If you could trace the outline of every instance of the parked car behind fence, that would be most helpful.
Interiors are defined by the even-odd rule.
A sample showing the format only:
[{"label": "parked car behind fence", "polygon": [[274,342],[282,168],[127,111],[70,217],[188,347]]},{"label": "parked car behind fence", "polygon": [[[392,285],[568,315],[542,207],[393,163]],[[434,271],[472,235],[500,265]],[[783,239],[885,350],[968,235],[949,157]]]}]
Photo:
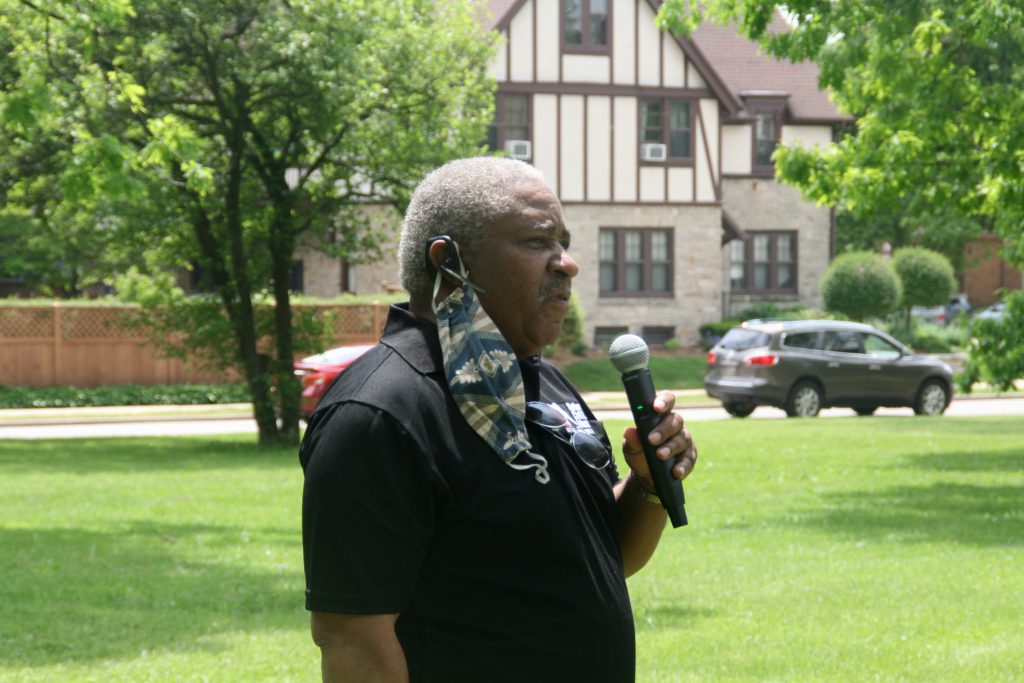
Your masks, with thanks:
[{"label": "parked car behind fence", "polygon": [[319,354],[307,357],[294,364],[295,374],[299,379],[301,387],[300,406],[300,415],[304,420],[309,418],[323,394],[334,379],[355,360],[373,347],[373,345],[353,345],[333,348]]},{"label": "parked car behind fence", "polygon": [[944,305],[927,307],[915,306],[911,308],[911,314],[925,322],[941,325],[948,325],[962,315],[969,316],[973,310],[965,294],[956,294]]}]

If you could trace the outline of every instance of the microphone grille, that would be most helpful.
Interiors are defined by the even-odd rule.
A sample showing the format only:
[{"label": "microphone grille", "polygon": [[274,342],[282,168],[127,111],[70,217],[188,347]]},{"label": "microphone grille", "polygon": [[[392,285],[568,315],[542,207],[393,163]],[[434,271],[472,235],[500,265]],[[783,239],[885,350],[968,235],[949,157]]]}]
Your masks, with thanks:
[{"label": "microphone grille", "polygon": [[609,348],[609,354],[612,363],[619,372],[623,373],[646,368],[649,360],[649,350],[647,344],[638,335],[626,334],[618,337],[614,340]]}]

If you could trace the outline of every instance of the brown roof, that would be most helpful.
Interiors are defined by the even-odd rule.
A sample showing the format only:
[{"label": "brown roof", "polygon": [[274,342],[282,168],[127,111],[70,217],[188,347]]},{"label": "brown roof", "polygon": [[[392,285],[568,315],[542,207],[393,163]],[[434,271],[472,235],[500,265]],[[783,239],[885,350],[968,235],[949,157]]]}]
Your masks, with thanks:
[{"label": "brown roof", "polygon": [[[792,119],[796,121],[847,121],[851,118],[841,114],[818,85],[819,67],[811,62],[794,63],[763,54],[757,44],[739,35],[735,28],[704,22],[693,34],[692,41],[731,91],[738,96],[756,93],[764,95],[788,95],[787,104]],[[789,26],[777,13],[768,30],[775,32],[785,32]]]},{"label": "brown roof", "polygon": [[503,27],[514,13],[511,10],[523,4],[523,0],[488,0],[488,5],[491,15],[487,27],[490,29],[496,29],[500,23]]},{"label": "brown roof", "polygon": [[[787,102],[791,119],[795,121],[846,121],[851,119],[838,112],[825,93],[818,88],[818,66],[810,62],[792,63],[761,54],[757,45],[738,34],[734,28],[727,28],[706,22],[697,29],[690,41],[679,39],[679,43],[732,114],[738,114],[743,95],[753,93],[789,96]],[[491,15],[488,28],[504,28],[526,0],[487,0]],[[788,24],[777,13],[769,29],[775,31],[785,31]],[[662,0],[647,0],[656,11]]]}]

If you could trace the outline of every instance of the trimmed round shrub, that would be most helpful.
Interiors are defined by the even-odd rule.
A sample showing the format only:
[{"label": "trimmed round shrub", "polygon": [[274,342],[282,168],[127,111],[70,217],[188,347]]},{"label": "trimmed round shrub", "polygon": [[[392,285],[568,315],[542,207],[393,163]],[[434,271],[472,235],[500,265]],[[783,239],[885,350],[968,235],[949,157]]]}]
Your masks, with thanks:
[{"label": "trimmed round shrub", "polygon": [[892,260],[892,265],[902,285],[902,305],[907,307],[914,306],[936,306],[946,304],[956,287],[956,283],[953,266],[947,257],[938,252],[921,247],[907,247],[895,250]]},{"label": "trimmed round shrub", "polygon": [[843,254],[834,259],[822,279],[821,289],[826,309],[844,314],[854,320],[860,321],[870,317],[881,317],[895,310],[901,299],[901,284],[891,264],[879,255],[871,252],[862,251]]}]

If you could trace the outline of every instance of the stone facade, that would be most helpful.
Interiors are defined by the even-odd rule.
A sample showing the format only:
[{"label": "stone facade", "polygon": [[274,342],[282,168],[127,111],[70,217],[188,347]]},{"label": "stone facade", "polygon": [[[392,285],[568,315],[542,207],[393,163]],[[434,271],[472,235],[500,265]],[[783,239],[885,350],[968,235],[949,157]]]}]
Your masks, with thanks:
[{"label": "stone facade", "polygon": [[[594,340],[596,327],[623,328],[638,334],[646,327],[669,327],[674,329],[672,336],[684,345],[695,345],[698,340],[698,325],[720,319],[722,302],[721,265],[721,211],[716,207],[703,206],[597,205],[566,205],[564,211],[567,225],[572,235],[571,253],[580,265],[580,273],[573,283],[573,288],[585,312],[584,328],[587,340]],[[601,227],[673,228],[673,297],[602,297],[599,292],[598,233]]]},{"label": "stone facade", "polygon": [[[795,231],[797,235],[797,289],[793,295],[730,293],[723,305],[723,316],[734,315],[755,303],[769,301],[781,304],[796,304],[819,308],[823,305],[819,284],[829,264],[832,251],[832,223],[831,210],[803,200],[798,190],[772,179],[760,178],[731,178],[723,180],[723,207],[741,226],[748,237],[758,231]],[[722,252],[720,277],[722,290],[729,292],[729,251],[726,247]]]}]

